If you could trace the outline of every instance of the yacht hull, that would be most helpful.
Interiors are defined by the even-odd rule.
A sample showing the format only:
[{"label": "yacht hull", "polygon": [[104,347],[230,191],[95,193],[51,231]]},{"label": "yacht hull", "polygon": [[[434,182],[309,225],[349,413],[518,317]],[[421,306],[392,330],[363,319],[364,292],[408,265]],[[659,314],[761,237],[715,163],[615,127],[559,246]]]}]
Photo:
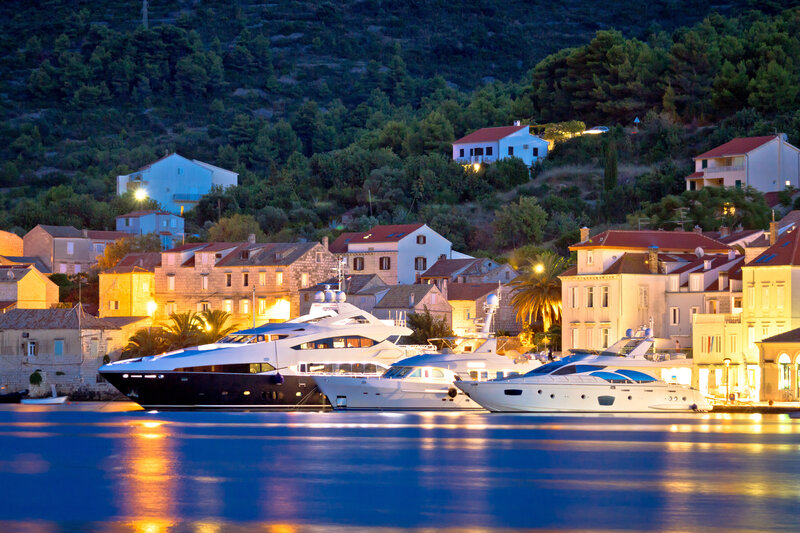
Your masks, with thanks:
[{"label": "yacht hull", "polygon": [[459,388],[487,410],[495,412],[613,412],[626,413],[649,412],[684,412],[707,411],[712,408],[700,392],[684,386],[661,383],[615,385],[589,384],[564,384],[515,382],[511,381],[480,382],[464,381],[456,383]]},{"label": "yacht hull", "polygon": [[398,379],[349,377],[343,376],[316,376],[315,380],[319,389],[327,396],[334,410],[409,410],[420,411],[485,410],[450,383],[421,383]]},{"label": "yacht hull", "polygon": [[329,406],[325,395],[321,393],[310,376],[254,374],[240,374],[189,372],[163,372],[143,374],[100,371],[104,378],[131,400],[145,408],[194,409],[273,409],[317,409]]}]

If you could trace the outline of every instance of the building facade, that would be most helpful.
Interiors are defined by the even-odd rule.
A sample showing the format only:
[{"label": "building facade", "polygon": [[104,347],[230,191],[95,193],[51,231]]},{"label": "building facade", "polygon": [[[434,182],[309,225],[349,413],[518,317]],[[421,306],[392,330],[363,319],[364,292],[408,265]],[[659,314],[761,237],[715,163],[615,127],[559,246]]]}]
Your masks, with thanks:
[{"label": "building facade", "polygon": [[194,207],[203,195],[208,194],[215,185],[224,188],[238,185],[238,174],[201,161],[188,159],[176,153],[172,153],[129,174],[117,176],[117,194],[121,195],[130,190],[143,189],[149,198],[155,200],[166,210],[179,215]]},{"label": "building facade", "polygon": [[109,317],[152,316],[157,305],[155,298],[155,268],[161,265],[161,253],[153,252],[151,253],[136,253],[128,254],[120,260],[116,266],[99,274],[99,318]]},{"label": "building facade", "polygon": [[31,265],[7,265],[0,267],[0,314],[13,309],[47,309],[58,304],[59,300],[59,287],[46,276]]},{"label": "building facade", "polygon": [[116,217],[116,230],[134,235],[157,234],[164,250],[183,244],[184,234],[184,221],[183,217],[164,211],[137,211]]},{"label": "building facade", "polygon": [[548,142],[530,133],[529,126],[517,123],[513,126],[484,128],[478,130],[453,142],[453,160],[467,164],[492,163],[505,158],[514,157],[521,159],[525,165],[529,167],[547,156]]},{"label": "building facade", "polygon": [[37,225],[23,237],[24,256],[38,258],[50,272],[72,275],[84,272],[97,264],[97,257],[104,254],[106,246],[129,235],[123,232],[92,230],[79,230],[71,226],[57,226]]}]

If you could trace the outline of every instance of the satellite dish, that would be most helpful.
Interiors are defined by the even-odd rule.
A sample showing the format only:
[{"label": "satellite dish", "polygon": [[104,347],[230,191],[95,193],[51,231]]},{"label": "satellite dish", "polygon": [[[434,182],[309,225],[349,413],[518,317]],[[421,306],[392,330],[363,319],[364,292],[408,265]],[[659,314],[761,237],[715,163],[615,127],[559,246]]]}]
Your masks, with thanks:
[{"label": "satellite dish", "polygon": [[698,258],[702,258],[705,254],[703,248],[698,246],[695,250],[695,254]]},{"label": "satellite dish", "polygon": [[494,294],[490,294],[487,298],[486,302],[488,306],[492,307],[496,307],[499,305],[499,301],[498,297]]}]

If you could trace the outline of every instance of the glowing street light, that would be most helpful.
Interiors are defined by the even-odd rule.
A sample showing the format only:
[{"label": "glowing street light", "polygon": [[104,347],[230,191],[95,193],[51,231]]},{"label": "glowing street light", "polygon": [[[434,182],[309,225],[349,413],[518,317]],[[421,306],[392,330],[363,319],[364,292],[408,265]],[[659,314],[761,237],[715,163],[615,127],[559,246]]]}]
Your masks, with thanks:
[{"label": "glowing street light", "polygon": [[156,302],[151,300],[147,302],[146,307],[148,316],[153,317],[157,309],[157,304]]},{"label": "glowing street light", "polygon": [[729,369],[731,362],[731,358],[725,358],[723,361],[725,366],[725,370],[726,392],[726,402],[728,402],[730,397],[730,390],[729,373]]},{"label": "glowing street light", "polygon": [[534,272],[538,274],[541,274],[544,270],[544,265],[541,263],[537,263],[534,267]]},{"label": "glowing street light", "polygon": [[134,197],[136,200],[141,202],[146,200],[148,198],[148,194],[145,188],[138,187],[134,193]]}]

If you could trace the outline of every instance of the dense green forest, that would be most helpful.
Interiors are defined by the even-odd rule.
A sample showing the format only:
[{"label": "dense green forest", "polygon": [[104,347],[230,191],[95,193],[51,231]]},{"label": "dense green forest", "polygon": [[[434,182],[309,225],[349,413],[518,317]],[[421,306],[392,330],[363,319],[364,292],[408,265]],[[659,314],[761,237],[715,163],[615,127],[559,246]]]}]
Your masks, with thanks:
[{"label": "dense green forest", "polygon": [[[51,1],[7,1],[0,4],[0,228],[23,232],[40,223],[112,229],[115,216],[136,206],[131,198],[113,198],[114,178],[173,151],[240,172],[240,187],[210,193],[187,217],[187,227],[200,238],[237,236],[237,227],[262,230],[264,240],[315,239],[346,229],[363,229],[372,224],[423,220],[450,238],[459,250],[495,254],[524,244],[550,244],[561,250],[576,237],[578,227],[624,222],[629,215],[645,210],[653,224],[670,224],[669,209],[698,201],[681,193],[692,155],[736,136],[787,132],[790,142],[799,144],[800,9],[791,2],[730,1],[722,6],[699,0],[677,0],[657,4],[495,1],[406,2],[358,1],[328,2],[150,1],[148,29],[142,26],[141,2]],[[509,124],[521,119],[559,142],[545,164],[528,171],[517,159],[475,169],[451,162],[449,142],[477,128]],[[735,194],[713,200],[739,206],[728,218],[694,210],[689,223],[764,225],[766,208],[757,195]],[[561,133],[582,124],[611,126],[609,135],[566,138]],[[630,128],[637,115],[642,121],[636,134]]]}]

